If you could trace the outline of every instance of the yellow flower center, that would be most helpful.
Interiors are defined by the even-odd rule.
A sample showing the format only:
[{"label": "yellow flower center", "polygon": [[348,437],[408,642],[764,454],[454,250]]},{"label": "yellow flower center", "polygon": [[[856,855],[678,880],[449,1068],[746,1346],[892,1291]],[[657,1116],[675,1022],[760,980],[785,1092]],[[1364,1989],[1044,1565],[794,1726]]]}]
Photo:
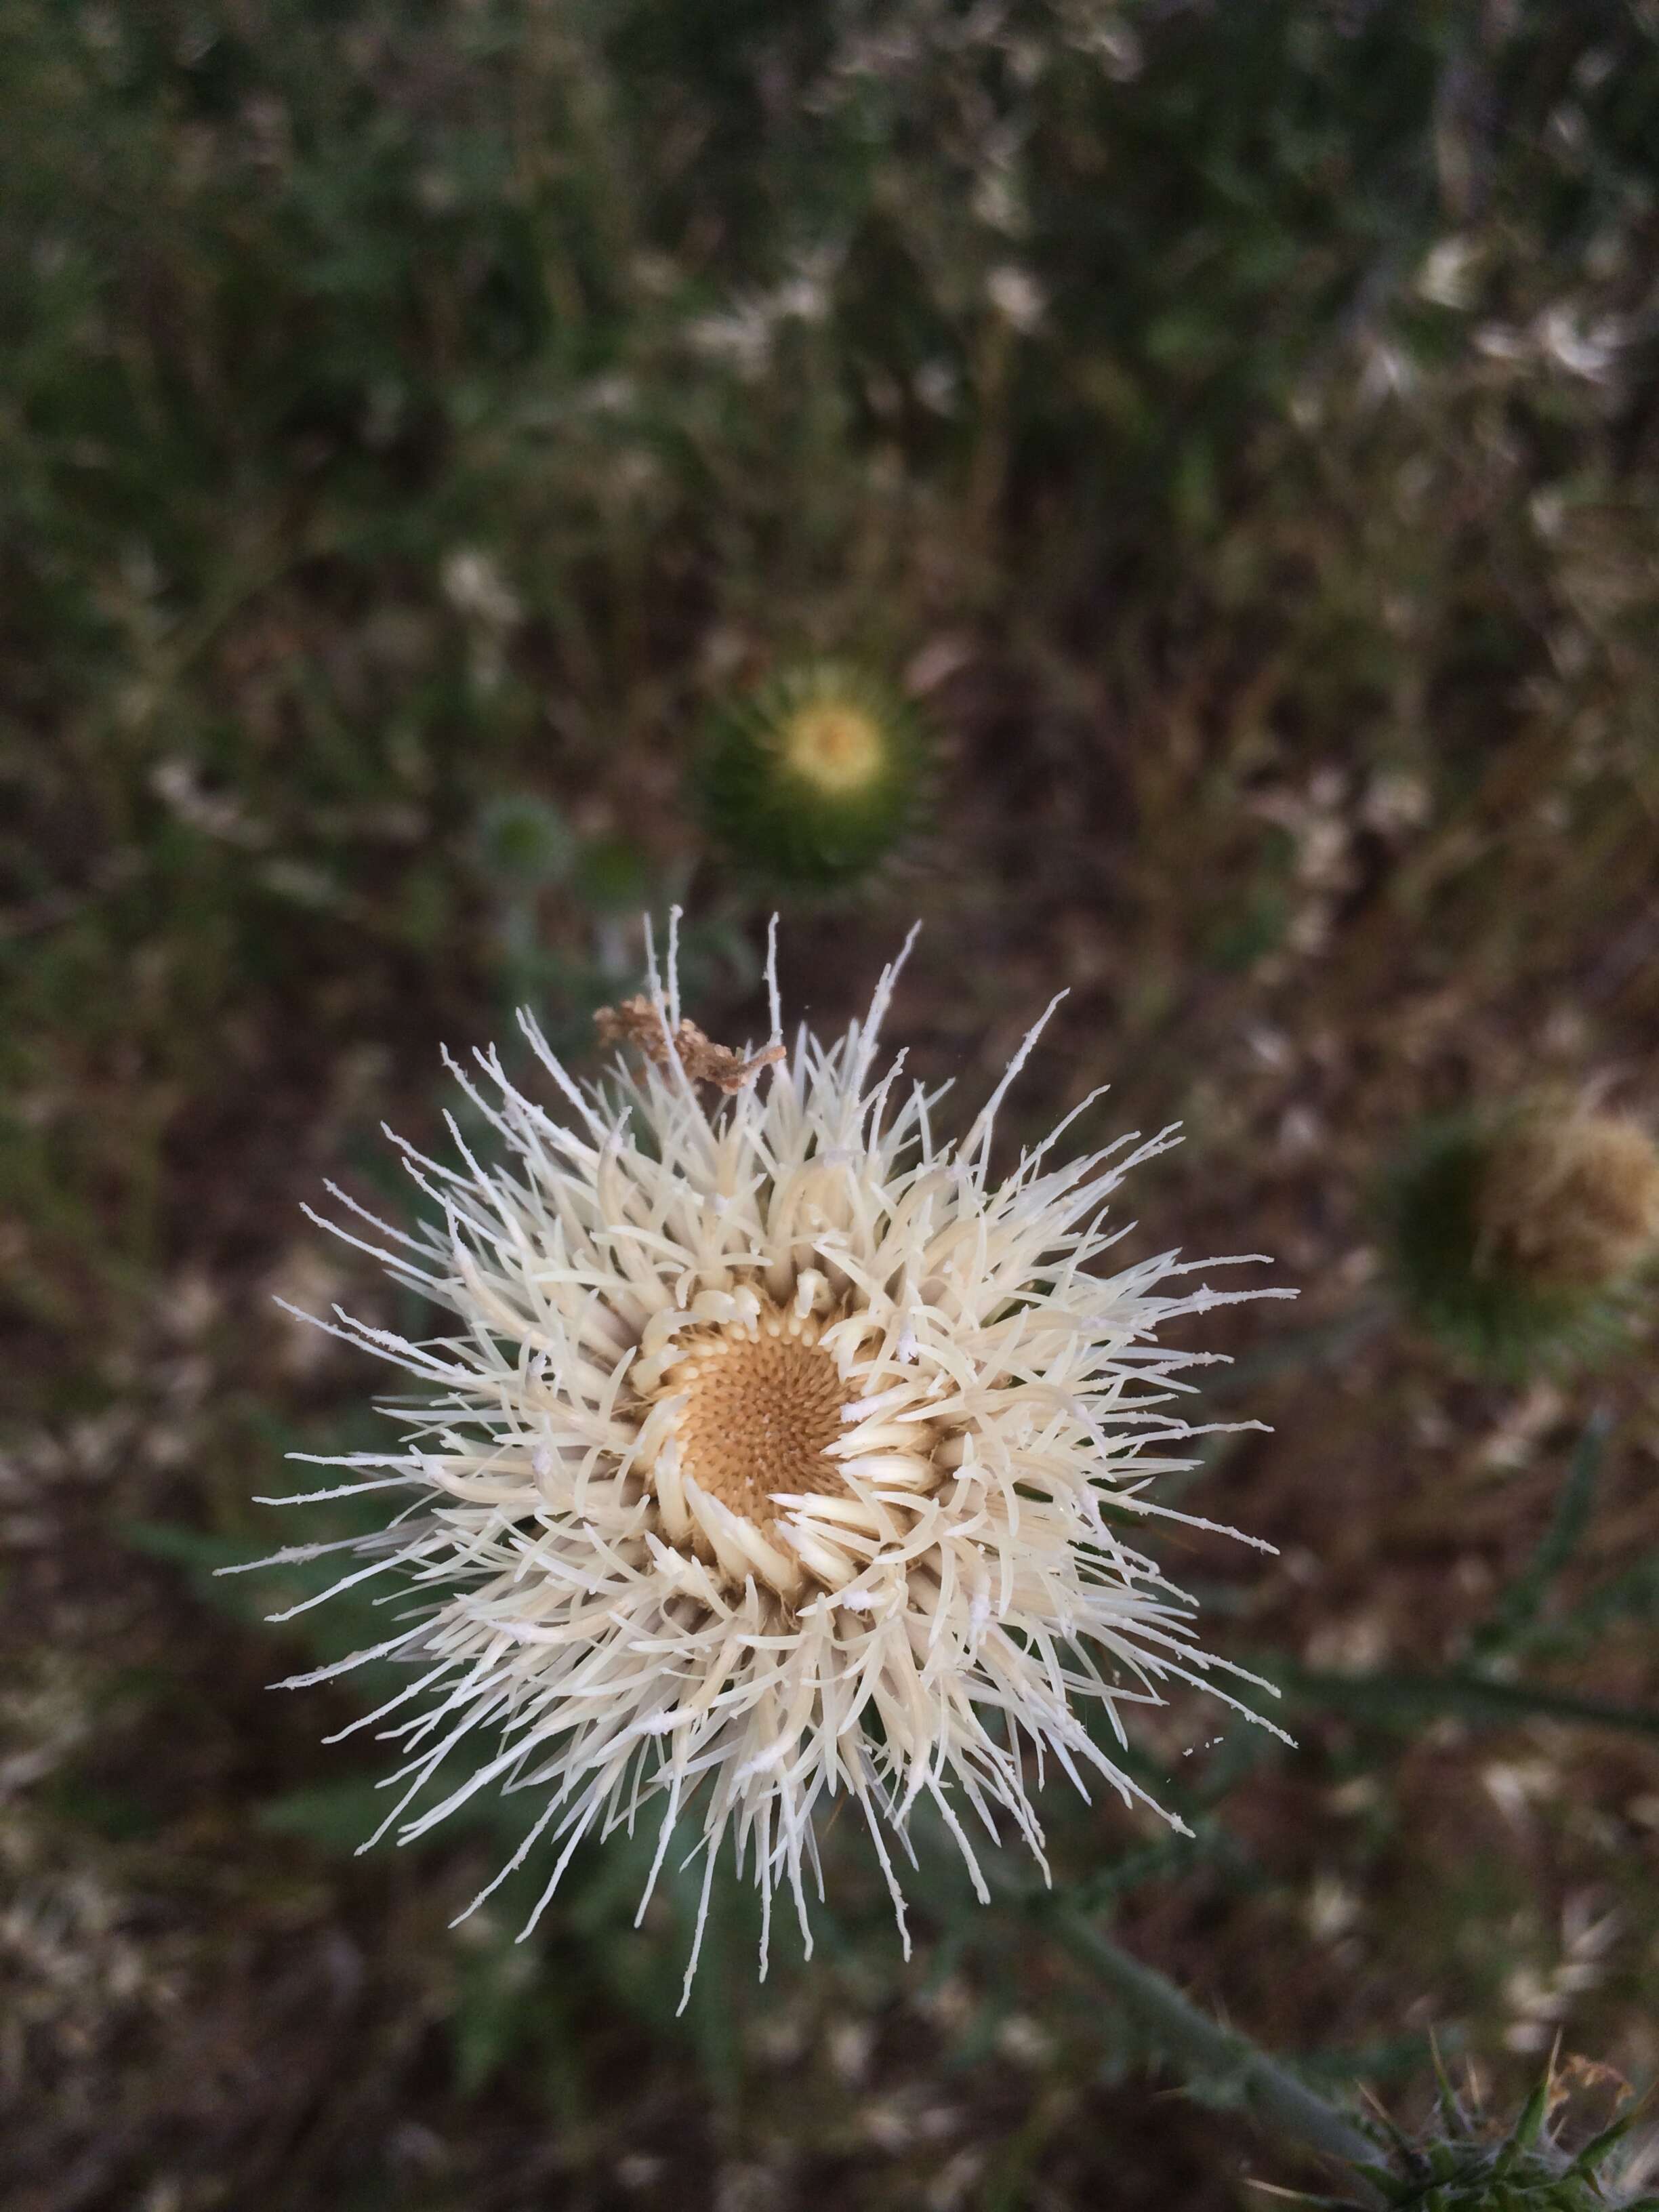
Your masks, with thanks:
[{"label": "yellow flower center", "polygon": [[763,1531],[778,1517],[773,1494],[847,1493],[847,1486],[826,1449],[845,1433],[840,1414],[849,1396],[831,1356],[819,1346],[815,1320],[765,1310],[756,1324],[730,1323],[686,1339],[687,1355],[665,1373],[661,1390],[684,1398],[673,1425],[682,1473],[720,1504]]},{"label": "yellow flower center", "polygon": [[869,785],[881,773],[884,761],[884,735],[877,720],[865,709],[843,703],[827,702],[799,708],[782,724],[778,741],[782,761],[788,770],[829,795],[843,796]]}]

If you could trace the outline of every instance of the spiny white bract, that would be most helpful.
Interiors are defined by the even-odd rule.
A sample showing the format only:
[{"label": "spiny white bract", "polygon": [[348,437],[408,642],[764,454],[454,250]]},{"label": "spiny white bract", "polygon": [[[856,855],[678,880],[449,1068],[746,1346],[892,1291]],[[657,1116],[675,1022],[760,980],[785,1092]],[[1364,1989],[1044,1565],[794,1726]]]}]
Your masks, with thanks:
[{"label": "spiny white bract", "polygon": [[[362,1248],[460,1320],[455,1335],[417,1344],[338,1315],[336,1332],[416,1376],[430,1395],[395,1453],[332,1458],[356,1489],[405,1486],[415,1496],[338,1585],[393,1575],[416,1603],[374,1650],[292,1679],[295,1687],[389,1656],[414,1664],[416,1680],[363,1723],[404,1741],[403,1793],[385,1825],[415,1838],[486,1785],[539,1793],[535,1825],[501,1879],[541,1844],[551,1862],[538,1916],[582,1837],[647,1818],[659,1824],[653,1884],[679,1815],[690,1817],[706,1854],[702,1908],[724,1838],[770,1900],[787,1881],[810,1951],[807,1875],[818,1879],[814,1820],[842,1792],[865,1816],[903,1931],[903,1904],[889,1846],[921,1798],[933,1801],[985,1896],[963,1813],[994,1837],[1000,1810],[1042,1862],[1031,1791],[1050,1755],[1079,1788],[1091,1767],[1127,1801],[1144,1794],[1085,1728],[1073,1701],[1097,1699],[1119,1743],[1125,1706],[1155,1702],[1168,1678],[1224,1692],[1190,1629],[1190,1604],[1125,1537],[1162,1508],[1146,1492],[1194,1431],[1169,1409],[1174,1374],[1196,1357],[1157,1346],[1163,1322],[1252,1293],[1163,1288],[1208,1267],[1164,1255],[1106,1275],[1105,1203],[1128,1170],[1174,1142],[1174,1131],[1054,1165],[1062,1124],[1001,1182],[988,1173],[994,1115],[1036,1030],[960,1145],[938,1139],[929,1119],[940,1095],[876,1070],[877,1038],[902,957],[883,974],[867,1018],[825,1047],[803,1030],[787,1060],[708,1111],[669,1046],[681,1023],[672,941],[665,988],[652,969],[665,1049],[579,1088],[526,1016],[521,1025],[561,1103],[559,1119],[509,1083],[494,1051],[477,1056],[483,1084],[449,1063],[501,1149],[452,1169],[401,1148],[441,1218]],[[408,1808],[463,1741],[486,1744],[466,1782],[418,1815]],[[782,1035],[774,958],[768,958],[775,1042]]]}]

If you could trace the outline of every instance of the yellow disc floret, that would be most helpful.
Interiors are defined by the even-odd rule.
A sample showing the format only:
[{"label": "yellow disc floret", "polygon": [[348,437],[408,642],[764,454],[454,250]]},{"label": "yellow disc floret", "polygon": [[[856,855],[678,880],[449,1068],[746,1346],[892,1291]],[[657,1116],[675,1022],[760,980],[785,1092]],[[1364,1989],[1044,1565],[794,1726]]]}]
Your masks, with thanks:
[{"label": "yellow disc floret", "polygon": [[774,1521],[776,1494],[845,1492],[845,1485],[826,1449],[846,1434],[841,1414],[850,1396],[830,1355],[818,1346],[815,1322],[771,1310],[752,1324],[732,1323],[690,1339],[686,1358],[668,1371],[663,1388],[682,1401],[674,1426],[684,1471],[729,1510],[766,1528]]},{"label": "yellow disc floret", "polygon": [[801,706],[782,725],[777,734],[778,752],[787,770],[829,795],[846,796],[865,789],[883,773],[886,750],[880,725],[869,712],[857,706],[831,700]]}]

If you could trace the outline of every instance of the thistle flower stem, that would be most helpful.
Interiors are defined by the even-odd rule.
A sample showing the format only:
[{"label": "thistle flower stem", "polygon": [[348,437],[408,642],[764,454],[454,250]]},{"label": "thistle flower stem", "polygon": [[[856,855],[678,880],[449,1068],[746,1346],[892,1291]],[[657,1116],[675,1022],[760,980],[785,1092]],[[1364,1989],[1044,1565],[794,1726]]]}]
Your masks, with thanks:
[{"label": "thistle flower stem", "polygon": [[[1135,1960],[1085,1917],[1061,1908],[1051,1917],[1067,1948],[1109,1986],[1121,2009],[1178,2064],[1188,2065],[1196,2077],[1224,2079],[1234,2087],[1244,2106],[1264,2126],[1326,2157],[1348,2164],[1376,2158],[1376,2148],[1352,2122],[1244,2036],[1210,2018],[1160,1973]],[[1370,2201],[1381,2203],[1359,2175],[1352,2175],[1345,2183]]]}]

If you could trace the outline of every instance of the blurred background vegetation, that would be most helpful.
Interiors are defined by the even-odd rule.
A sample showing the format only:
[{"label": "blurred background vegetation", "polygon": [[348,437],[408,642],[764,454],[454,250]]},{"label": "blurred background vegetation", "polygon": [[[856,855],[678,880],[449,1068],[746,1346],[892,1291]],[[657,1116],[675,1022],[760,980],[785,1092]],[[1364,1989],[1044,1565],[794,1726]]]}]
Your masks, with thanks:
[{"label": "blurred background vegetation", "polygon": [[[1197,1832],[1182,1845],[1120,1810],[1049,1804],[1060,1890],[1202,1999],[1333,2086],[1363,2078],[1402,2112],[1423,2095],[1431,2031],[1512,2097],[1558,2033],[1643,2084],[1658,2070],[1659,1389],[1641,1316],[1584,1365],[1480,1375],[1389,1304],[1376,1194],[1420,1128],[1534,1088],[1650,1113],[1659,1049],[1659,8],[1653,0],[832,1],[717,0],[0,0],[1,1269],[9,1409],[0,1480],[0,2174],[16,2212],[235,2208],[777,2208],[1230,2207],[1284,2161],[1214,2106],[1152,2094],[1141,2051],[1024,1893],[982,1913],[927,1853],[918,1963],[904,1971],[867,1870],[837,1843],[825,1953],[756,1987],[745,1903],[725,1891],[693,2010],[676,2022],[683,1902],[630,1929],[638,1868],[625,1847],[591,1855],[532,1946],[514,1948],[515,1908],[447,1930],[502,1851],[501,1820],[356,1859],[379,1769],[344,1693],[268,1694],[268,1680],[348,1645],[362,1622],[324,1612],[265,1628],[292,1581],[207,1576],[299,1533],[247,1500],[301,1485],[282,1455],[364,1442],[373,1376],[270,1300],[400,1318],[392,1294],[298,1213],[328,1175],[382,1209],[404,1202],[376,1125],[434,1138],[438,1050],[505,1036],[521,1001],[588,1067],[592,1010],[637,981],[642,907],[687,906],[688,1006],[717,1038],[763,1030],[757,954],[779,904],[787,1002],[838,1025],[916,915],[927,923],[894,1018],[917,1070],[978,1092],[1054,989],[1071,992],[1017,1094],[1016,1137],[1110,1080],[1091,1128],[1187,1125],[1188,1143],[1139,1178],[1135,1250],[1271,1251],[1303,1305],[1210,1319],[1204,1339],[1242,1355],[1212,1395],[1275,1425],[1212,1455],[1188,1502],[1279,1544],[1271,1563],[1198,1538],[1168,1548],[1224,1650],[1285,1683],[1297,1751],[1177,1703],[1138,1746]],[[708,719],[799,659],[826,653],[899,690],[933,735],[924,788],[890,854],[832,892],[726,849],[697,766]]]}]

